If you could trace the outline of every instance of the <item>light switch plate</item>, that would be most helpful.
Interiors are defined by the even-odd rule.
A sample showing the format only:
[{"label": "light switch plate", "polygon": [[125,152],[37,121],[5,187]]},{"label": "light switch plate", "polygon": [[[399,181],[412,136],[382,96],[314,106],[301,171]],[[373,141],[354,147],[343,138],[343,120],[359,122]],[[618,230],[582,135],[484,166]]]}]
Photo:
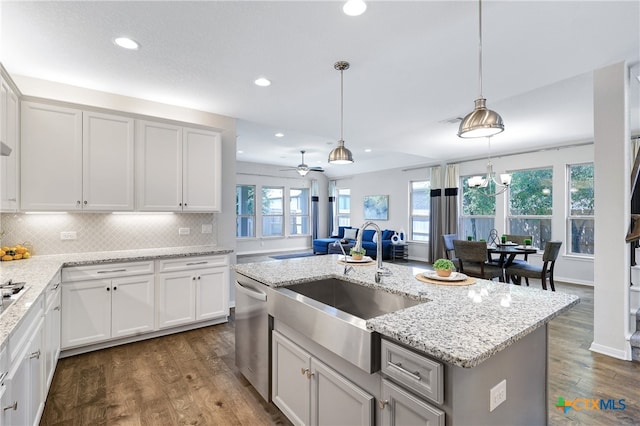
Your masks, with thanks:
[{"label": "light switch plate", "polygon": [[202,224],[201,231],[201,233],[206,234],[211,234],[212,232],[212,224]]},{"label": "light switch plate", "polygon": [[489,408],[491,412],[506,400],[506,392],[507,394],[506,385],[506,379],[499,383],[490,390],[490,406]]},{"label": "light switch plate", "polygon": [[64,232],[60,232],[60,239],[63,240],[75,240],[77,239],[77,235],[76,231],[62,231]]}]

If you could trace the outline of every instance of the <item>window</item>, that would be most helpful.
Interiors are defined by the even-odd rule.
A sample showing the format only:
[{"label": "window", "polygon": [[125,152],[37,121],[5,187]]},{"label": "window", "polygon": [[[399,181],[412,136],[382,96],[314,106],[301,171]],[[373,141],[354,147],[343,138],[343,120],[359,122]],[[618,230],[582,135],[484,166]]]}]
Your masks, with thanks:
[{"label": "window", "polygon": [[552,168],[542,168],[540,169],[521,170],[512,172],[512,180],[509,190],[508,225],[509,233],[519,235],[533,235],[533,246],[543,249],[546,242],[551,239],[551,220],[553,212],[552,205],[552,190],[553,172]]},{"label": "window", "polygon": [[350,226],[350,189],[347,188],[337,189],[338,194],[337,207],[337,214],[336,214],[338,226]]},{"label": "window", "polygon": [[463,176],[461,179],[461,197],[462,209],[459,239],[465,239],[470,237],[475,241],[482,239],[487,239],[491,230],[495,228],[495,207],[496,197],[487,194],[495,194],[496,189],[494,181],[490,181],[486,188],[470,188],[467,181],[473,176]]},{"label": "window", "polygon": [[410,223],[411,225],[409,238],[413,241],[429,241],[430,197],[430,181],[410,181]]},{"label": "window", "polygon": [[572,254],[591,255],[594,253],[594,168],[593,163],[567,165],[568,185],[568,197],[569,209],[568,224],[567,228],[568,232],[568,241],[567,252]]},{"label": "window", "polygon": [[255,237],[255,186],[247,185],[236,185],[236,213],[237,217],[236,224],[236,236],[240,238],[245,237]]},{"label": "window", "polygon": [[290,212],[290,234],[293,235],[309,234],[309,207],[310,203],[309,196],[309,189],[305,188],[291,188],[289,192]]},{"label": "window", "polygon": [[284,187],[262,187],[262,236],[280,236],[284,235],[283,229],[284,191]]}]

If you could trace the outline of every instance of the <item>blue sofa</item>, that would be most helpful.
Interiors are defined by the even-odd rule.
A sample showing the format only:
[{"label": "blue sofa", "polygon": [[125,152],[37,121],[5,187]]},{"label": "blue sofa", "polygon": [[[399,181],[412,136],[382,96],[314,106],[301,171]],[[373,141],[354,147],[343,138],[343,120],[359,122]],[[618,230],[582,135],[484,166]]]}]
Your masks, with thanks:
[{"label": "blue sofa", "polygon": [[[357,229],[356,236],[359,229],[350,227],[339,227],[338,235],[333,236],[326,238],[317,239],[313,240],[313,250],[314,254],[327,254],[329,245],[344,238],[345,229]],[[366,255],[375,259],[377,254],[377,237],[375,241],[374,240],[375,229],[365,229],[363,235],[362,245],[366,252]],[[391,238],[394,234],[394,230],[382,230],[382,259],[391,259],[391,247],[392,243]],[[354,243],[356,239],[350,239],[349,241]]]}]

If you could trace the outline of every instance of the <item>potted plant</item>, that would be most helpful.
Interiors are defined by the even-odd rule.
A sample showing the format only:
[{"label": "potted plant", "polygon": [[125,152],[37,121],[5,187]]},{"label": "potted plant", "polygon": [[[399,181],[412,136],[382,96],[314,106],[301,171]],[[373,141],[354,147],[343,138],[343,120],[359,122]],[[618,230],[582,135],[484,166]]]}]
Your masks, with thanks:
[{"label": "potted plant", "polygon": [[524,244],[526,247],[530,247],[532,244],[532,243],[531,239],[527,238],[528,239],[524,239]]},{"label": "potted plant", "polygon": [[450,276],[455,267],[453,262],[450,260],[441,258],[436,260],[433,264],[433,267],[438,276],[446,277]]},{"label": "potted plant", "polygon": [[364,248],[360,248],[360,250],[355,249],[355,247],[352,247],[350,250],[350,256],[351,256],[353,260],[362,260],[364,255],[365,255],[366,251]]}]

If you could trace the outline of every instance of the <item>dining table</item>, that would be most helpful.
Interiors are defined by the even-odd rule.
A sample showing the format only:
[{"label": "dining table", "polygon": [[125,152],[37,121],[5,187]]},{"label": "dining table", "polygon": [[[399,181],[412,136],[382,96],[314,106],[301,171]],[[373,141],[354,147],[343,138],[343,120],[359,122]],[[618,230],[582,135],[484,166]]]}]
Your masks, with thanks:
[{"label": "dining table", "polygon": [[[499,243],[497,244],[487,245],[487,257],[488,261],[495,261],[492,257],[493,253],[499,255],[497,262],[498,266],[502,268],[504,272],[513,262],[518,255],[525,256],[529,254],[533,254],[538,252],[538,248],[520,245],[513,243]],[[507,276],[505,271],[505,282],[511,282],[510,277]],[[520,280],[514,279],[513,282],[518,284]]]},{"label": "dining table", "polygon": [[518,255],[526,255],[539,252],[537,248],[530,246],[525,246],[512,243],[501,243],[503,244],[488,245],[487,248],[488,260],[493,262],[492,254],[499,254],[498,264],[504,269],[510,266]]}]

